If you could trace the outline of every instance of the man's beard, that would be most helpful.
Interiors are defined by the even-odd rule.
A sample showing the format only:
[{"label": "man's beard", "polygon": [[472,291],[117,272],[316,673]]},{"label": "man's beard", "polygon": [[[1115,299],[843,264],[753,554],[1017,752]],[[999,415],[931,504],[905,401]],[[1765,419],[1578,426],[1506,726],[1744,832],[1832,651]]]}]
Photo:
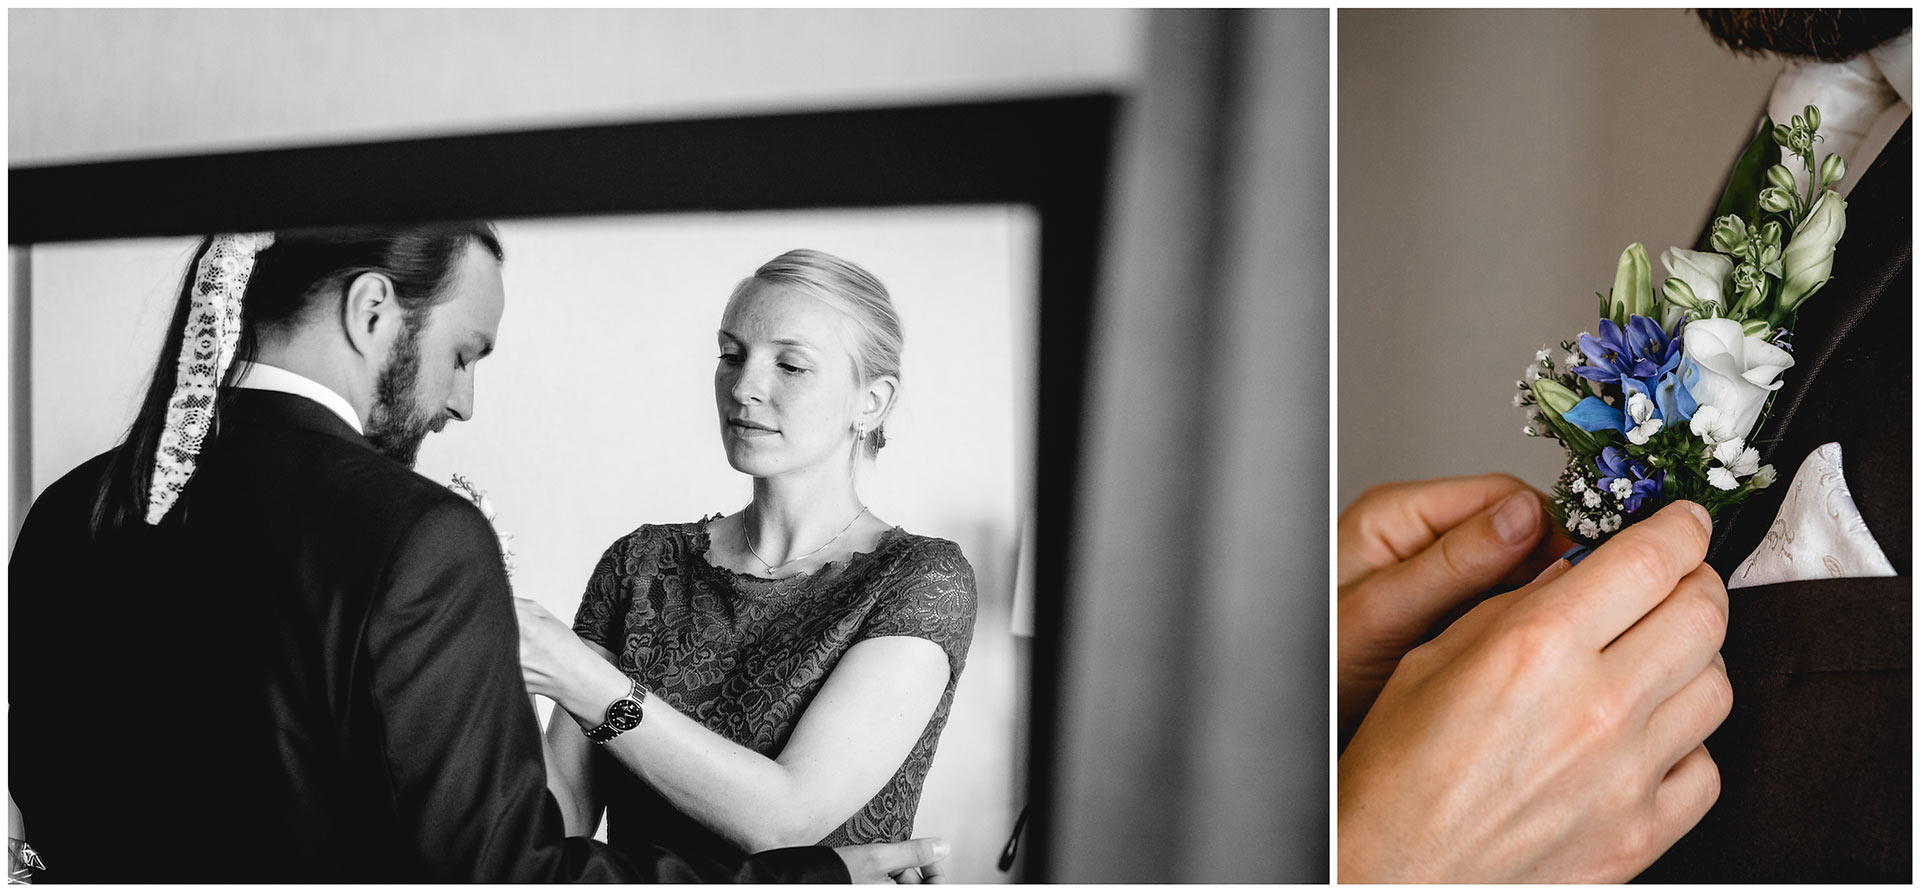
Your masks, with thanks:
[{"label": "man's beard", "polygon": [[445,426],[441,410],[419,406],[417,391],[420,361],[418,339],[420,324],[409,318],[404,321],[402,334],[387,365],[377,377],[375,398],[366,426],[366,437],[377,451],[411,468],[415,465],[419,448],[425,437]]},{"label": "man's beard", "polygon": [[1769,53],[1787,57],[1840,61],[1871,49],[1911,28],[1911,10],[1902,9],[1699,9],[1695,12],[1716,40],[1736,52],[1755,55]]}]

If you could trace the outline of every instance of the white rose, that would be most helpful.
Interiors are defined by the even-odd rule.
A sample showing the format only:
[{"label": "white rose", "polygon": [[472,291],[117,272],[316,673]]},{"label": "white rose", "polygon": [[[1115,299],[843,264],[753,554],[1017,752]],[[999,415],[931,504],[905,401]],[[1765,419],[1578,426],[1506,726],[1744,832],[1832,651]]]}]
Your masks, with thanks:
[{"label": "white rose", "polygon": [[[1719,253],[1694,251],[1677,247],[1671,247],[1661,255],[1661,260],[1669,275],[1685,282],[1697,300],[1724,309],[1726,305],[1724,298],[1726,284],[1734,266],[1732,259]],[[1670,332],[1685,309],[1668,305],[1662,317],[1662,326]]]},{"label": "white rose", "polygon": [[1751,436],[1767,397],[1782,385],[1778,377],[1795,363],[1793,357],[1784,350],[1757,337],[1746,337],[1739,322],[1722,318],[1692,321],[1683,332],[1683,355],[1692,368],[1687,385],[1691,396],[1701,406],[1711,406],[1734,419],[1730,431],[1733,436],[1744,439]]},{"label": "white rose", "polygon": [[1817,201],[1789,240],[1781,257],[1783,280],[1779,298],[1782,307],[1791,311],[1817,291],[1830,279],[1835,246],[1844,233],[1846,202],[1835,192],[1827,190]]}]

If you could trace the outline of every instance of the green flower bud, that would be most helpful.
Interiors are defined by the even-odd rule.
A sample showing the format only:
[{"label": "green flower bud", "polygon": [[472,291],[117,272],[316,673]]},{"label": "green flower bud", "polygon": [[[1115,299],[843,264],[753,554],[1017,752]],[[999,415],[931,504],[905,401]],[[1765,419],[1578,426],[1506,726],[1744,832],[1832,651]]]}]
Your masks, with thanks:
[{"label": "green flower bud", "polygon": [[1746,225],[1735,215],[1727,215],[1717,219],[1714,223],[1710,239],[1712,247],[1718,252],[1734,256],[1743,256],[1747,246]]},{"label": "green flower bud", "polygon": [[1553,420],[1559,420],[1567,411],[1571,411],[1580,401],[1580,396],[1570,389],[1549,378],[1540,378],[1531,382],[1531,390],[1544,415]]},{"label": "green flower bud", "polygon": [[[1805,120],[1805,128],[1813,131],[1817,131],[1820,125],[1821,117],[1819,109],[1813,105],[1807,105],[1804,110]],[[1795,121],[1798,122],[1798,116]]]},{"label": "green flower bud", "polygon": [[1826,283],[1831,274],[1835,246],[1844,233],[1846,203],[1837,193],[1828,190],[1816,201],[1786,247],[1781,260],[1784,272],[1780,300],[1781,309],[1791,312]]},{"label": "green flower bud", "polygon": [[1771,213],[1784,213],[1792,209],[1796,202],[1793,194],[1790,190],[1777,187],[1768,187],[1759,193],[1759,208]]},{"label": "green flower bud", "polygon": [[1827,155],[1820,167],[1821,188],[1837,183],[1845,176],[1846,168],[1844,158],[1837,153]]},{"label": "green flower bud", "polygon": [[1791,193],[1797,189],[1795,180],[1790,170],[1784,164],[1775,164],[1766,170],[1766,179],[1769,185],[1779,188]]},{"label": "green flower bud", "polygon": [[1652,317],[1654,306],[1649,259],[1643,244],[1637,242],[1628,246],[1620,257],[1609,305],[1609,317],[1624,328],[1630,315]]},{"label": "green flower bud", "polygon": [[1699,317],[1700,302],[1689,285],[1682,279],[1675,277],[1669,277],[1663,281],[1662,286],[1663,295],[1669,304],[1679,307],[1694,315]]},{"label": "green flower bud", "polygon": [[[1776,247],[1780,245],[1784,231],[1780,221],[1769,221],[1758,228],[1756,240],[1763,250],[1770,247]],[[1750,235],[1757,231],[1750,229]]]},{"label": "green flower bud", "polygon": [[1778,124],[1774,126],[1771,134],[1775,143],[1784,148],[1788,147],[1792,137],[1793,129],[1784,124]]},{"label": "green flower bud", "polygon": [[1742,325],[1742,333],[1745,338],[1763,338],[1770,333],[1772,326],[1767,320],[1758,318],[1745,321]]}]

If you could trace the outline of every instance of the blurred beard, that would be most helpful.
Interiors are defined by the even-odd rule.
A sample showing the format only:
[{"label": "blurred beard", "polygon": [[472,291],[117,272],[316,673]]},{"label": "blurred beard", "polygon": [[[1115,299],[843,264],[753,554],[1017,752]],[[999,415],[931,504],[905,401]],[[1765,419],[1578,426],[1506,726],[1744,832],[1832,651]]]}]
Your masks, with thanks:
[{"label": "blurred beard", "polygon": [[415,465],[418,451],[425,437],[444,426],[444,417],[439,411],[420,407],[417,393],[420,361],[418,339],[420,324],[408,318],[403,324],[402,334],[386,367],[377,378],[375,398],[366,427],[366,437],[378,452],[411,468]]},{"label": "blurred beard", "polygon": [[1840,61],[1871,49],[1911,28],[1912,14],[1908,9],[1699,9],[1695,12],[1716,40],[1735,52],[1752,55],[1771,53],[1782,57]]}]

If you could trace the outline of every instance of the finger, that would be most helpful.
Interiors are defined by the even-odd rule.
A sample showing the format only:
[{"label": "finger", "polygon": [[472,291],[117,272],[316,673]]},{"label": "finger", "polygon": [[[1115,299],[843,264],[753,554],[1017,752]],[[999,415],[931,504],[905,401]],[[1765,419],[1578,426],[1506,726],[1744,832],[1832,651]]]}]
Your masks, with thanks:
[{"label": "finger", "polygon": [[1656,706],[1649,718],[1646,736],[1649,755],[1659,770],[1668,771],[1685,755],[1698,746],[1720,726],[1729,714],[1733,701],[1733,693],[1723,660],[1717,652],[1704,668],[1670,698]]},{"label": "finger", "polygon": [[1401,629],[1413,636],[1424,632],[1456,605],[1491,588],[1519,565],[1543,533],[1547,517],[1536,496],[1528,490],[1514,492],[1439,536],[1431,545],[1401,562],[1386,567],[1352,585],[1344,597],[1343,611],[1356,611],[1368,629]]},{"label": "finger", "polygon": [[1509,475],[1491,474],[1475,477],[1446,478],[1384,485],[1366,491],[1342,512],[1337,523],[1337,582],[1342,585],[1407,559],[1431,546],[1441,535],[1517,491],[1531,491],[1525,483]]},{"label": "finger", "polygon": [[922,882],[926,884],[944,884],[946,881],[945,860],[939,860],[922,865],[920,871]]},{"label": "finger", "polygon": [[1613,536],[1552,586],[1542,587],[1529,607],[1546,611],[1573,633],[1576,641],[1599,649],[1605,647],[1662,601],[1672,591],[1679,579],[1700,566],[1710,538],[1710,521],[1704,509],[1692,502],[1678,501]]},{"label": "finger", "polygon": [[1666,774],[1655,793],[1654,809],[1656,857],[1694,827],[1712,806],[1720,792],[1720,777],[1718,769],[1703,744],[1694,748]]},{"label": "finger", "polygon": [[921,868],[932,864],[946,857],[949,846],[944,839],[929,837],[913,839],[903,842],[873,846],[873,852],[881,861],[888,875],[909,868]]},{"label": "finger", "polygon": [[1703,564],[1681,579],[1670,594],[1603,651],[1603,662],[1625,677],[1639,695],[1656,704],[1666,699],[1698,675],[1720,649],[1725,638],[1728,619],[1728,595],[1713,567]]},{"label": "finger", "polygon": [[900,871],[893,876],[893,879],[896,884],[921,884],[921,879],[920,870],[916,867],[911,867]]},{"label": "finger", "polygon": [[1562,559],[1552,563],[1527,585],[1519,589],[1485,599],[1451,624],[1445,631],[1423,646],[1435,654],[1455,654],[1478,640],[1481,631],[1509,610],[1536,587],[1544,585],[1564,575],[1572,565],[1569,561]]},{"label": "finger", "polygon": [[1564,557],[1575,545],[1556,524],[1549,522],[1547,530],[1517,568],[1499,581],[1501,586],[1518,587],[1527,584],[1547,568]]}]

